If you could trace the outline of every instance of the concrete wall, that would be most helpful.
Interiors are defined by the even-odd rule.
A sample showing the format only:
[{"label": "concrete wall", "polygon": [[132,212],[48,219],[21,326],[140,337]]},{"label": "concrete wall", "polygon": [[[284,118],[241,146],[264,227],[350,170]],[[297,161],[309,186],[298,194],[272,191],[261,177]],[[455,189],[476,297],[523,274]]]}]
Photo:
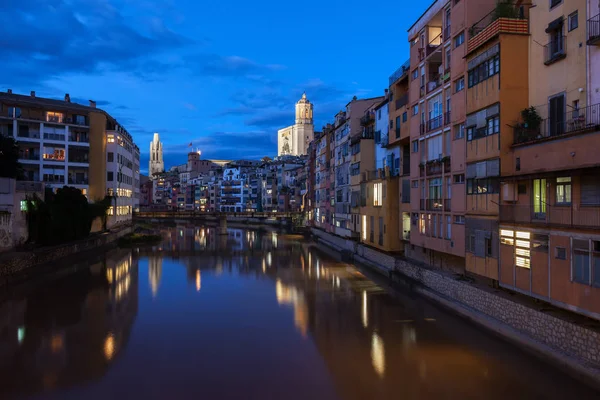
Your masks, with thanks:
[{"label": "concrete wall", "polygon": [[33,272],[35,267],[57,260],[67,256],[94,249],[114,242],[123,236],[132,232],[132,227],[125,227],[118,231],[104,234],[92,237],[73,243],[47,248],[41,248],[34,251],[18,252],[3,255],[0,259],[0,286]]}]

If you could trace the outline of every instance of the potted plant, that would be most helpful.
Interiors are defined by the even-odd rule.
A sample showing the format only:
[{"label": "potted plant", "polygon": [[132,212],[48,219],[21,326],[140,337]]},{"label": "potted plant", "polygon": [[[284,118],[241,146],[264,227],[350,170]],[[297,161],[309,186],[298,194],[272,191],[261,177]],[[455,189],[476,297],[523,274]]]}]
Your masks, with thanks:
[{"label": "potted plant", "polygon": [[515,0],[499,0],[492,14],[492,22],[500,18],[519,18],[519,9],[515,5]]}]

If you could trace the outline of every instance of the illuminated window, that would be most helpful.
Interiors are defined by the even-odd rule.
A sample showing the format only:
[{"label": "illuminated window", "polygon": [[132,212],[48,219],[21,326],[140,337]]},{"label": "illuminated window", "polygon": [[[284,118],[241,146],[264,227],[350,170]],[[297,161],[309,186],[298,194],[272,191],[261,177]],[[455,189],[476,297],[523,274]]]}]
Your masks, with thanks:
[{"label": "illuminated window", "polygon": [[62,123],[63,121],[64,116],[62,113],[54,112],[47,112],[46,115],[46,121],[49,122],[53,122]]},{"label": "illuminated window", "polygon": [[21,211],[25,211],[26,213],[27,209],[27,201],[25,200],[21,200],[20,203],[20,209]]},{"label": "illuminated window", "polygon": [[571,177],[560,177],[556,179],[556,204],[563,204],[567,205],[571,203]]},{"label": "illuminated window", "polygon": [[374,197],[373,205],[376,206],[381,206],[383,205],[382,200],[382,183],[376,183],[375,182],[373,191]]},{"label": "illuminated window", "polygon": [[362,233],[362,240],[365,241],[366,241],[367,237],[367,217],[368,216],[364,215],[362,217],[362,225],[361,229]]},{"label": "illuminated window", "polygon": [[107,142],[110,143],[114,143],[115,141],[114,135],[108,135],[107,138]]}]

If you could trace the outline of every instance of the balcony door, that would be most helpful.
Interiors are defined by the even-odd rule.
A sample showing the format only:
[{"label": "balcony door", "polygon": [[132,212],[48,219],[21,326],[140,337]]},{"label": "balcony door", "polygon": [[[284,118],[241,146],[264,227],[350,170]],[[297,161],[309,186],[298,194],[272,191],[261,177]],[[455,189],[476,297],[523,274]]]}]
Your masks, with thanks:
[{"label": "balcony door", "polygon": [[546,179],[533,179],[533,209],[534,213],[533,217],[536,219],[546,219],[547,201],[547,190]]},{"label": "balcony door", "polygon": [[549,105],[549,117],[548,121],[549,125],[549,136],[562,135],[565,131],[565,98],[564,94],[560,94],[560,95],[550,98]]}]

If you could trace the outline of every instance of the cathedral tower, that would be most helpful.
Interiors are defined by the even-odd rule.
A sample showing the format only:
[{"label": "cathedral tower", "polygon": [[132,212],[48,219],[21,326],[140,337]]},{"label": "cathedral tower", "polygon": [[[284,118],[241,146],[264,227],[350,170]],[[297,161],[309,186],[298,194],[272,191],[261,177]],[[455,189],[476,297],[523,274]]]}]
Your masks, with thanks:
[{"label": "cathedral tower", "polygon": [[164,172],[163,149],[162,143],[160,141],[158,133],[154,133],[153,141],[150,144],[150,151],[149,172],[150,178],[155,174]]},{"label": "cathedral tower", "polygon": [[295,124],[286,128],[282,129],[278,131],[278,155],[294,155],[298,156],[307,154],[308,146],[313,139],[314,134],[313,115],[313,104],[307,98],[305,92],[296,104],[295,109]]}]

